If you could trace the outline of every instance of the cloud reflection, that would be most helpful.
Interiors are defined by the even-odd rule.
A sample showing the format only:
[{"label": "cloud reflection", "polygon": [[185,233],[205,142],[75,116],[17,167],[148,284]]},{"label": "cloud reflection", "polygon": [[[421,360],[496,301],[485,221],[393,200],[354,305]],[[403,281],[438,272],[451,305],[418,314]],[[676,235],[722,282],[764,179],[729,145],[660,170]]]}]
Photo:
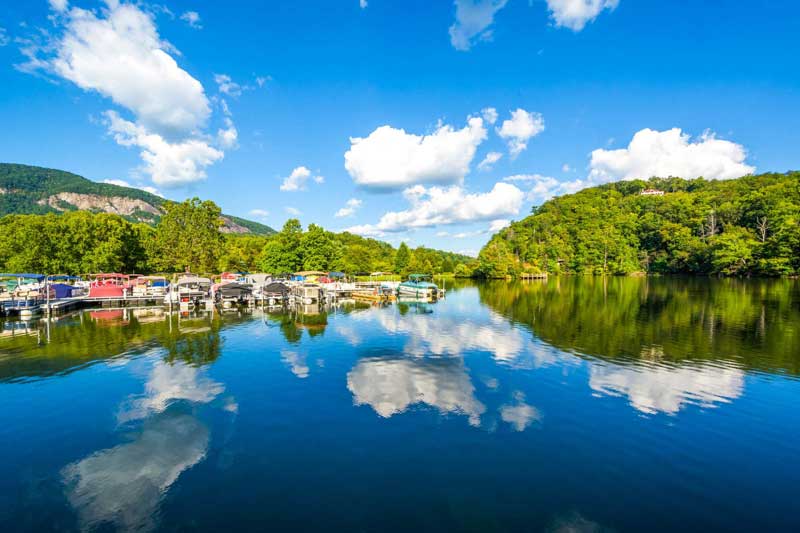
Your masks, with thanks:
[{"label": "cloud reflection", "polygon": [[62,471],[67,497],[71,505],[77,510],[82,529],[92,529],[101,523],[112,523],[120,530],[149,530],[155,527],[155,519],[161,497],[185,470],[202,461],[206,453],[209,440],[209,430],[191,415],[162,413],[146,423],[140,435],[131,442],[100,451],[84,459],[66,466]]},{"label": "cloud reflection", "polygon": [[624,367],[610,364],[593,364],[590,369],[590,386],[592,390],[609,395],[617,396],[624,395],[628,397],[632,406],[642,412],[650,414],[662,413],[675,414],[687,404],[699,405],[703,407],[715,407],[720,403],[727,403],[741,396],[744,388],[744,374],[740,369],[708,365],[673,367],[658,365]]},{"label": "cloud reflection", "polygon": [[523,431],[528,427],[535,422],[541,421],[542,417],[541,413],[534,406],[525,403],[525,394],[517,390],[514,394],[514,402],[510,404],[506,404],[500,407],[500,414],[503,421],[511,424],[514,429],[519,432]]},{"label": "cloud reflection", "polygon": [[145,418],[152,414],[164,412],[170,404],[177,400],[185,400],[197,403],[209,403],[225,390],[222,384],[207,377],[204,368],[191,365],[179,361],[171,364],[163,361],[157,361],[152,368],[145,387],[145,393],[139,398],[131,400],[122,406],[117,418],[121,423]]},{"label": "cloud reflection", "polygon": [[360,361],[347,375],[348,388],[353,394],[357,405],[369,404],[381,417],[387,418],[405,411],[411,406],[419,403],[428,405],[437,409],[443,414],[452,413],[467,416],[471,425],[476,426],[480,425],[480,418],[487,408],[474,396],[475,388],[471,381],[462,361],[458,359],[437,359],[366,358]]}]

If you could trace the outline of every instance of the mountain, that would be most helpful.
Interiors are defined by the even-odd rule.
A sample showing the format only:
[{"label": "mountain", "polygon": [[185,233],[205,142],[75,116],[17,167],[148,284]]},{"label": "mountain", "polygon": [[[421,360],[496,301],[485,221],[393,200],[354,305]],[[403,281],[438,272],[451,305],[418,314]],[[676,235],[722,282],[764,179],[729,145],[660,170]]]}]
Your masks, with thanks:
[{"label": "mountain", "polygon": [[800,172],[751,175],[724,181],[699,179],[658,178],[610,183],[552,199],[533,209],[533,214],[496,234],[480,252],[478,273],[488,277],[503,277],[524,272],[622,274],[641,272],[668,274],[760,275],[771,276],[800,274]]},{"label": "mountain", "polygon": [[[42,214],[81,210],[117,214],[131,221],[156,224],[163,213],[163,205],[167,200],[143,190],[104,183],[98,183],[65,171],[25,165],[0,163],[0,216],[11,214]],[[223,215],[224,224],[222,231],[226,233],[269,235],[276,232],[269,226],[230,215]]]}]

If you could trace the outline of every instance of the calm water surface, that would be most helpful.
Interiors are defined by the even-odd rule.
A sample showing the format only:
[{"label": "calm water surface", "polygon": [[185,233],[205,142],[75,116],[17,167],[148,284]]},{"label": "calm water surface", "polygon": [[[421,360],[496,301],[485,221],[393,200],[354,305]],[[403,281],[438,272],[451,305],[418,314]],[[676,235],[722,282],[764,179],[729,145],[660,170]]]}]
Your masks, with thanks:
[{"label": "calm water surface", "polygon": [[373,531],[800,531],[797,491],[800,482],[800,288],[798,281],[719,281],[667,279],[560,279],[543,282],[470,284],[449,288],[447,300],[434,304],[399,304],[386,307],[345,306],[318,314],[250,312],[185,318],[157,311],[87,311],[52,322],[0,322],[0,531],[90,530],[183,531],[273,530]]}]

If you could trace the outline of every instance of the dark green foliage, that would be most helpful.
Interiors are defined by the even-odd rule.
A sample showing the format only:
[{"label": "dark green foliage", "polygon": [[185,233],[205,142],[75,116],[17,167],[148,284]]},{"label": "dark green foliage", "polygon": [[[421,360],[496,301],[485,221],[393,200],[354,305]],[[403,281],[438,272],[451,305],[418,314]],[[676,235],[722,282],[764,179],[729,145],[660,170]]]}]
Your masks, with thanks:
[{"label": "dark green foliage", "polygon": [[216,268],[222,251],[223,237],[219,230],[222,225],[221,212],[218,206],[212,202],[194,198],[180,203],[168,202],[164,204],[165,213],[157,226],[154,237],[150,243],[150,252],[151,264],[156,270],[168,272],[191,272],[198,273],[213,272]]},{"label": "dark green foliage", "polygon": [[[800,172],[765,174],[726,181],[688,180],[677,178],[660,178],[612,183],[556,198],[534,208],[532,215],[495,235],[481,252],[478,274],[488,277],[501,277],[524,271],[541,271],[557,273],[626,274],[638,272],[737,275],[790,275],[800,273]],[[664,196],[644,196],[638,193],[647,187],[666,191]]]}]

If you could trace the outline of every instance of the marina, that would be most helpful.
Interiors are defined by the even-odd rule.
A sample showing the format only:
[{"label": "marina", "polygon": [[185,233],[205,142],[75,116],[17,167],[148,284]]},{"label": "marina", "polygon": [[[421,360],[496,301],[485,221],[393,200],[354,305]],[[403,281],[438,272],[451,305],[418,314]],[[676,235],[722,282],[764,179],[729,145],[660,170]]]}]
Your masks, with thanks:
[{"label": "marina", "polygon": [[78,276],[0,273],[0,280],[5,280],[0,293],[0,316],[15,316],[26,318],[41,314],[51,316],[88,308],[115,308],[160,306],[187,311],[207,311],[216,308],[230,309],[242,307],[334,304],[341,301],[390,302],[401,296],[433,301],[444,297],[446,291],[430,281],[432,277],[420,274],[410,274],[408,282],[378,281],[349,281],[343,273],[314,271],[276,277],[269,274],[223,273],[215,279],[189,274],[174,276],[171,282],[168,276],[113,273],[101,273],[87,276],[89,282]]}]

